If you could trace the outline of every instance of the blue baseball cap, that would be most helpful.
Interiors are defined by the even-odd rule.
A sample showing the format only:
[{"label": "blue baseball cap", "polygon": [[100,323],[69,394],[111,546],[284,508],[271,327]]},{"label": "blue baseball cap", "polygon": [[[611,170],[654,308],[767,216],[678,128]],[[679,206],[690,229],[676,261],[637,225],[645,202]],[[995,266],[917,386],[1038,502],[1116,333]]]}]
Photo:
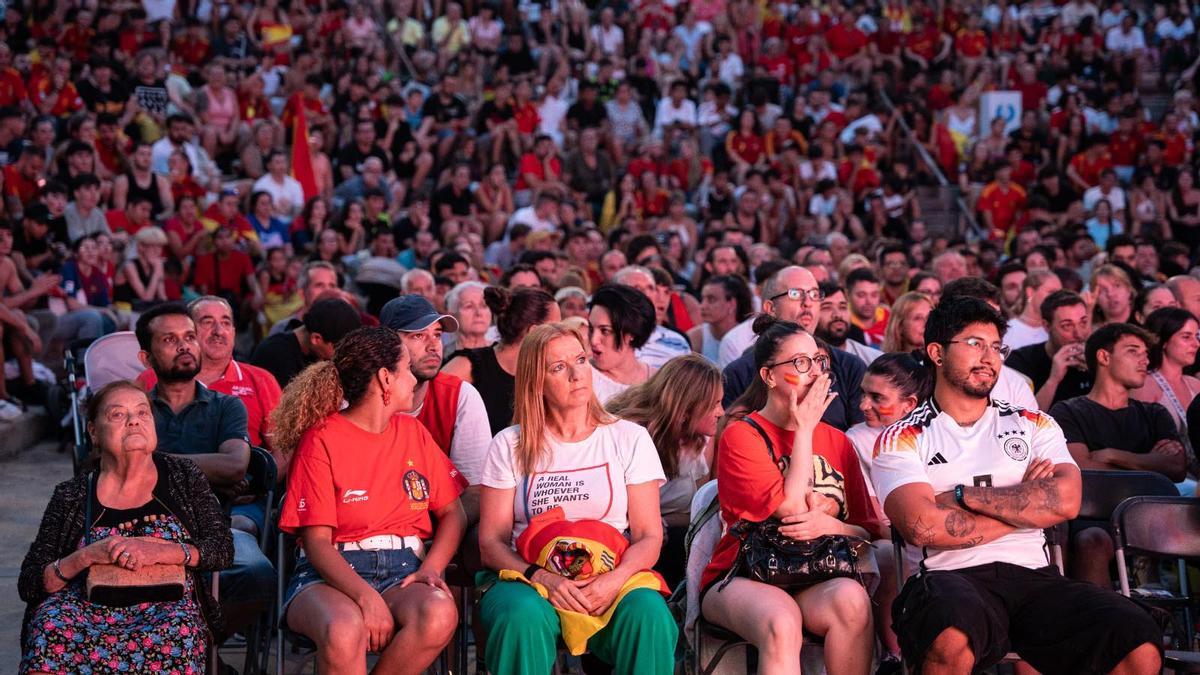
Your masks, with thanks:
[{"label": "blue baseball cap", "polygon": [[402,332],[414,332],[423,330],[435,322],[439,322],[445,332],[456,332],[459,328],[459,323],[453,316],[439,313],[427,298],[415,294],[399,295],[385,304],[380,313],[380,321],[383,326]]}]

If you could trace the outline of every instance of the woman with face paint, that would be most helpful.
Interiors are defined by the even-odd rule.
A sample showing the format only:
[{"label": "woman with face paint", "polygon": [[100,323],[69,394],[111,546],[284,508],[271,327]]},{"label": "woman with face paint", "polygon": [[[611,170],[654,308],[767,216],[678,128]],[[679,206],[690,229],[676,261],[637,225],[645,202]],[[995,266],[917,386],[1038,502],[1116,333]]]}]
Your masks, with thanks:
[{"label": "woman with face paint", "polygon": [[[876,499],[870,480],[871,463],[876,439],[890,425],[906,416],[931,394],[933,385],[931,373],[908,352],[885,353],[869,365],[862,383],[863,396],[860,406],[866,420],[851,427],[846,433],[858,456],[862,472],[867,481],[874,507],[882,520],[883,509]],[[891,608],[898,591],[894,575],[885,572],[880,574],[880,583],[873,596],[873,609],[879,637],[888,654],[883,655],[884,660],[891,658],[898,660],[899,648],[896,636],[891,627]],[[881,571],[893,569],[893,550],[890,540],[882,539],[874,543],[876,560]]]},{"label": "woman with face paint", "polygon": [[[780,534],[803,542],[825,535],[849,535],[864,538],[879,537],[879,521],[853,450],[844,434],[820,421],[824,411],[835,398],[828,369],[829,360],[812,336],[796,324],[764,315],[754,321],[758,339],[753,349],[756,378],[731,408],[749,412],[719,430],[716,469],[722,521],[727,526],[742,520],[759,522],[771,517],[781,518]],[[740,576],[726,577],[737,557],[740,541],[728,532],[721,538],[701,579],[701,612],[707,620],[734,631],[755,645],[759,653],[759,671],[779,675],[799,675],[803,630],[823,637],[826,670],[833,675],[866,675],[870,669],[875,638],[868,591],[854,578],[837,578],[800,589],[781,588]]]}]

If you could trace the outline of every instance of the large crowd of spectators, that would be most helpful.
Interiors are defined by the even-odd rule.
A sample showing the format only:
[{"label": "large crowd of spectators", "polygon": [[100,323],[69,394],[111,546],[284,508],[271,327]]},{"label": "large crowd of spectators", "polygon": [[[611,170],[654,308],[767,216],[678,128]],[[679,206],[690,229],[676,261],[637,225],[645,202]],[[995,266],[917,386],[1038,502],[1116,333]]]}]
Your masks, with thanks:
[{"label": "large crowd of spectators", "polygon": [[[214,631],[158,665],[181,670],[267,605],[270,565],[257,546],[265,506],[241,494],[250,445],[270,450],[290,488],[279,526],[297,535],[305,553],[287,587],[287,624],[312,638],[329,673],[375,650],[386,666],[431,662],[453,634],[455,611],[441,577],[467,531],[460,565],[491,571],[480,607],[491,672],[541,672],[555,661],[554,610],[604,615],[590,645],[620,672],[664,672],[673,625],[639,570],[654,568],[673,586],[683,580],[690,497],[719,473],[725,520],[788,513],[794,537],[838,532],[879,539],[887,517],[919,512],[896,460],[871,468],[907,414],[948,415],[936,403],[960,377],[968,400],[977,374],[948,345],[967,344],[992,378],[983,395],[1030,412],[1044,440],[1026,479],[1070,495],[1071,463],[1085,469],[1158,471],[1191,495],[1200,469],[1191,435],[1199,430],[1200,232],[1198,45],[1192,5],[1182,2],[890,0],[772,3],[743,0],[151,0],[112,2],[11,0],[0,7],[0,353],[0,419],[44,400],[63,351],[117,330],[137,330],[148,398],[121,387],[99,396],[89,432],[100,459],[99,494],[78,480],[56,494],[53,512],[79,517],[80,503],[137,505],[150,486],[164,501],[137,517],[164,518],[170,540],[199,517],[178,501],[211,488],[232,514],[231,528],[206,528],[208,540],[154,548],[74,544],[122,522],[52,521],[26,562],[21,591],[41,623],[27,624],[24,665],[34,672],[63,669],[61,637],[82,597],[72,579],[94,564],[183,563],[188,570],[237,570],[216,608],[193,600],[148,618],[123,612],[141,660],[179,624]],[[876,632],[886,655],[952,660],[957,642],[898,640],[887,614],[899,588],[881,583],[874,614],[861,586],[848,582],[782,599],[736,584],[703,605],[711,621],[749,631],[765,662],[790,663],[801,643],[767,639],[781,628],[820,626],[833,672],[866,672]],[[539,569],[522,532],[544,534],[538,514],[556,504],[626,534],[611,578],[576,585]],[[811,432],[819,496],[806,503],[755,454]],[[1106,587],[1113,543],[1101,529],[1074,530],[1069,576]],[[1071,515],[1060,508],[1029,521],[970,493],[956,503],[1005,538]],[[1108,642],[1097,669],[1146,667],[1145,645]],[[369,582],[353,574],[366,541],[397,553]],[[1007,118],[980,104],[992,92],[1017,92],[1021,106]],[[154,450],[191,457],[209,484],[180,462],[145,459]],[[396,451],[390,461],[363,454],[375,439]],[[723,540],[705,583],[730,565]],[[132,443],[117,424],[157,426]],[[928,539],[950,549],[974,541],[943,534]],[[911,544],[923,533],[898,522]],[[992,658],[969,642],[975,661]]]}]

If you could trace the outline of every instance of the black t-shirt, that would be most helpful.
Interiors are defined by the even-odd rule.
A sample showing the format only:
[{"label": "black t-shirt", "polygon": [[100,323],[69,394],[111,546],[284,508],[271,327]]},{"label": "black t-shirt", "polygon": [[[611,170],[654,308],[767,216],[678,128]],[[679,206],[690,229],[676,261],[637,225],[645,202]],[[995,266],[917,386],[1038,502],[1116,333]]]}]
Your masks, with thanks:
[{"label": "black t-shirt", "polygon": [[[43,238],[34,238],[29,236],[21,226],[13,230],[13,250],[21,253],[28,258],[41,255],[50,252],[54,237],[53,232],[48,232]],[[51,271],[57,269],[60,263],[55,257],[51,257],[38,268],[44,271]]]},{"label": "black t-shirt", "polygon": [[351,167],[355,174],[361,174],[361,165],[364,160],[370,157],[378,157],[383,164],[383,169],[385,173],[390,169],[390,162],[387,153],[376,143],[366,152],[361,151],[356,144],[352,142],[339,150],[337,157],[338,168],[345,166]]},{"label": "black t-shirt", "polygon": [[464,189],[461,194],[456,194],[452,185],[448,184],[436,191],[432,197],[430,207],[430,216],[434,227],[439,227],[443,221],[441,213],[441,205],[449,205],[452,214],[458,216],[469,216],[471,212],[471,207],[474,201],[473,196],[469,189]]},{"label": "black t-shirt", "polygon": [[1066,184],[1067,180],[1059,178],[1059,189],[1055,194],[1051,194],[1039,184],[1033,191],[1033,197],[1040,197],[1046,200],[1048,206],[1048,210],[1052,213],[1065,213],[1069,208],[1072,203],[1080,199],[1080,196]]},{"label": "black t-shirt", "polygon": [[[1019,348],[1011,353],[1005,364],[1031,379],[1035,392],[1041,388],[1050,377],[1052,366],[1052,359],[1046,350],[1046,343],[1042,342]],[[1090,392],[1093,380],[1091,373],[1073,368],[1068,368],[1055,393],[1053,403],[1084,395]]]},{"label": "black t-shirt", "polygon": [[1112,448],[1138,454],[1147,454],[1162,440],[1179,440],[1178,430],[1171,416],[1163,405],[1130,399],[1127,407],[1114,411],[1085,396],[1080,396],[1054,404],[1048,412],[1062,428],[1067,443],[1084,443],[1090,451]]},{"label": "black t-shirt", "polygon": [[251,357],[250,364],[265,369],[275,377],[281,388],[285,388],[292,379],[315,360],[305,356],[294,332],[290,331],[266,337],[258,346]]},{"label": "black t-shirt", "polygon": [[499,56],[497,65],[507,66],[511,77],[516,77],[535,72],[537,68],[537,65],[528,49],[523,49],[519,51],[503,51]]},{"label": "black t-shirt", "polygon": [[582,102],[577,102],[570,107],[567,113],[567,119],[576,123],[580,129],[595,128],[599,128],[607,119],[607,115],[603,106],[598,101],[589,107]]},{"label": "black t-shirt", "polygon": [[433,94],[425,103],[422,110],[423,117],[431,117],[439,124],[445,124],[455,120],[463,119],[469,116],[467,107],[463,99],[457,95],[452,96],[449,101],[444,101],[440,94]]},{"label": "black t-shirt", "polygon": [[88,110],[96,114],[109,113],[119,116],[123,113],[129,98],[129,93],[126,87],[120,82],[112,81],[107,91],[102,91],[92,80],[88,79],[78,82],[78,93],[85,103]]},{"label": "black t-shirt", "polygon": [[501,123],[513,119],[514,115],[514,110],[511,101],[507,101],[502,103],[498,103],[494,100],[488,100],[481,105],[477,115],[476,132],[481,135],[489,132],[488,121],[495,123]]}]

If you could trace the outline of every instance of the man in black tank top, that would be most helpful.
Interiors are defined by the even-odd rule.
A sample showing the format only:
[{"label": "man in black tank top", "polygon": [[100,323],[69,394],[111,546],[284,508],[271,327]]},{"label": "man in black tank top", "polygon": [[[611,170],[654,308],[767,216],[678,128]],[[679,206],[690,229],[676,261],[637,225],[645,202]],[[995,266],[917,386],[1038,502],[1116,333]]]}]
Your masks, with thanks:
[{"label": "man in black tank top", "polygon": [[154,174],[151,169],[152,161],[152,150],[150,145],[138,142],[135,146],[130,158],[130,171],[118,176],[115,180],[113,194],[113,206],[118,209],[123,209],[127,201],[134,196],[144,197],[151,202],[153,219],[159,220],[173,213],[174,205],[169,183],[165,177]]}]

